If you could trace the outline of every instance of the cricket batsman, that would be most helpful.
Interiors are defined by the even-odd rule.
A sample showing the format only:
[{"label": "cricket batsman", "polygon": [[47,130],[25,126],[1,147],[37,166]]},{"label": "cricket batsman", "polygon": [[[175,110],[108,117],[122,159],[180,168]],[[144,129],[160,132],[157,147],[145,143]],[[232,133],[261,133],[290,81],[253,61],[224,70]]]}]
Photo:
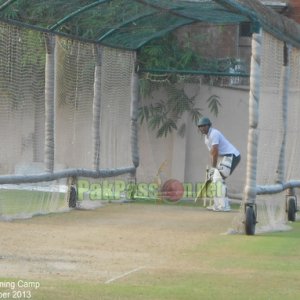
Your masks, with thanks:
[{"label": "cricket batsman", "polygon": [[210,180],[219,187],[217,193],[214,197],[214,204],[210,207],[207,208],[214,211],[229,211],[231,210],[228,197],[227,196],[227,189],[226,185],[225,180],[234,170],[239,163],[241,158],[240,153],[224,136],[220,131],[212,127],[212,124],[209,118],[203,117],[199,119],[197,126],[199,130],[205,137],[205,143],[210,153],[211,159],[211,167],[208,171],[208,180]]}]

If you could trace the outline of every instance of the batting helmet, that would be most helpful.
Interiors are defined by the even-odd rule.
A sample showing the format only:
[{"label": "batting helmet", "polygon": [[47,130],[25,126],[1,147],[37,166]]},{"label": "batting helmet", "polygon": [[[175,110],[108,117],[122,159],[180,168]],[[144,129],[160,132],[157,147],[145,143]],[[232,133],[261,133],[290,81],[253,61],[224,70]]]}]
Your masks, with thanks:
[{"label": "batting helmet", "polygon": [[203,118],[200,118],[197,125],[198,127],[201,126],[210,125],[208,126],[212,125],[212,124],[209,118],[205,117],[201,117]]}]

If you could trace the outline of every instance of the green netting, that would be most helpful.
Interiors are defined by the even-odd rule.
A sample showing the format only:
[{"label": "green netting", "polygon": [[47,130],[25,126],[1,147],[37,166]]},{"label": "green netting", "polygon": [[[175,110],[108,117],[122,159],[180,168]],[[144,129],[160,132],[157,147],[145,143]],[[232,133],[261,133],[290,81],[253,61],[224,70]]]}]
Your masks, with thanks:
[{"label": "green netting", "polygon": [[87,40],[118,48],[123,48],[133,50],[137,49],[152,39],[159,37],[177,28],[193,22],[222,25],[235,24],[243,22],[252,22],[257,27],[261,27],[281,40],[294,44],[298,47],[300,43],[300,28],[296,23],[278,14],[270,8],[263,5],[257,0],[155,0],[74,0],[70,1],[62,0],[0,0],[0,20],[17,23],[23,26],[32,26],[37,29]]},{"label": "green netting", "polygon": [[219,1],[174,1],[166,0],[162,1],[158,0],[145,0],[140,2],[142,2],[171,11],[169,12],[171,13],[192,19],[196,21],[205,22],[216,24],[230,24],[248,21],[250,20],[238,13],[235,13],[230,10],[224,8],[224,6],[217,3]]}]

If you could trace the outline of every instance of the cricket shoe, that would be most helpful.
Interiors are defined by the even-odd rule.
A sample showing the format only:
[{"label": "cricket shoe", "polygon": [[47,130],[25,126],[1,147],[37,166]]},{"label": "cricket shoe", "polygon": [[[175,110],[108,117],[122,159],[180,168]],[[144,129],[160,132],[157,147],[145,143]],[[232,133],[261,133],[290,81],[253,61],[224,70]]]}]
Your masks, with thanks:
[{"label": "cricket shoe", "polygon": [[227,212],[231,211],[231,210],[230,206],[224,207],[222,207],[218,206],[220,207],[215,207],[214,206],[213,211],[218,212]]},{"label": "cricket shoe", "polygon": [[214,205],[206,207],[207,210],[211,210],[212,211],[216,210],[218,208]]},{"label": "cricket shoe", "polygon": [[227,212],[231,211],[231,208],[230,207],[226,207],[221,211]]}]

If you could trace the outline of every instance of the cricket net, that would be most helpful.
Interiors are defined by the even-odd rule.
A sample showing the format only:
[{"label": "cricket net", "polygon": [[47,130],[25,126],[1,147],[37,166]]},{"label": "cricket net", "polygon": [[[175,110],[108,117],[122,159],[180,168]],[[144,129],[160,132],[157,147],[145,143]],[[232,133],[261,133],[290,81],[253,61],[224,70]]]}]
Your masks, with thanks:
[{"label": "cricket net", "polygon": [[[28,217],[37,214],[69,210],[70,186],[76,187],[77,181],[87,177],[89,186],[101,183],[103,176],[109,183],[128,179],[129,173],[134,172],[131,149],[131,140],[135,133],[132,118],[135,109],[131,107],[132,82],[134,63],[134,53],[130,51],[123,51],[77,41],[7,24],[0,23],[0,138],[2,142],[0,153],[1,160],[0,167],[1,180],[0,199],[0,218]],[[87,194],[84,199],[89,202],[90,198]]]},{"label": "cricket net", "polygon": [[[300,51],[293,47],[288,46],[271,35],[263,31],[261,35],[261,68],[259,88],[259,101],[256,112],[252,110],[252,116],[257,113],[258,124],[257,131],[257,140],[249,140],[257,149],[257,155],[248,152],[251,161],[252,154],[252,162],[256,160],[256,164],[248,167],[256,177],[256,186],[253,187],[257,194],[255,203],[257,212],[257,219],[256,232],[276,231],[287,230],[291,228],[288,223],[286,196],[288,187],[299,188],[299,157],[298,153],[299,145],[299,122],[297,114],[299,110],[300,83],[299,78],[299,66]],[[240,226],[239,230],[243,230],[244,214],[244,208],[241,208]],[[299,194],[296,190],[296,195]]]}]

